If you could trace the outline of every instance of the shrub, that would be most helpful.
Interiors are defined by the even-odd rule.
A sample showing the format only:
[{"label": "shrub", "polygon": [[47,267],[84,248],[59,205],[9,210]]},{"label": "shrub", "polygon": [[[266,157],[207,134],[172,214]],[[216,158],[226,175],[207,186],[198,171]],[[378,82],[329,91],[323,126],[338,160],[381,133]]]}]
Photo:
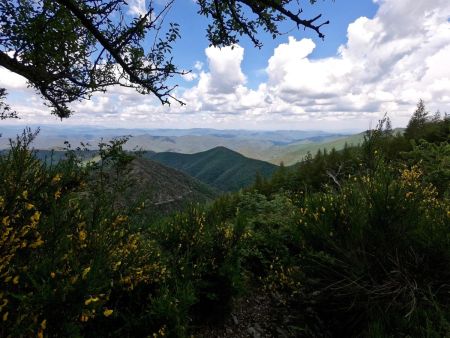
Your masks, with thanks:
[{"label": "shrub", "polygon": [[[386,336],[443,336],[449,332],[449,294],[450,238],[448,229],[450,225],[449,203],[438,199],[436,190],[432,185],[422,181],[422,171],[417,167],[405,168],[399,173],[393,168],[381,164],[373,175],[358,177],[348,181],[339,192],[327,192],[310,196],[305,203],[304,215],[301,219],[305,250],[299,258],[302,275],[301,296],[294,300],[303,307],[312,310],[306,321],[311,327],[318,327],[331,336],[371,336],[373,332],[382,332]],[[427,322],[427,327],[421,324]]]}]

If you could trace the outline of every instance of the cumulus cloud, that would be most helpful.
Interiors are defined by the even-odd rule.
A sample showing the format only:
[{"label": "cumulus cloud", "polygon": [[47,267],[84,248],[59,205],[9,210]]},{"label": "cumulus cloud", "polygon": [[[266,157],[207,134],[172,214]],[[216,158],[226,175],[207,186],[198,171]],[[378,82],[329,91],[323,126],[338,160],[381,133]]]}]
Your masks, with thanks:
[{"label": "cumulus cloud", "polygon": [[[405,125],[419,98],[425,99],[431,110],[450,111],[450,25],[450,0],[373,0],[380,6],[374,18],[360,17],[348,26],[347,40],[338,50],[335,56],[318,59],[310,57],[316,47],[313,40],[289,37],[288,41],[279,45],[268,60],[266,68],[267,80],[252,89],[247,84],[247,78],[242,69],[244,50],[241,46],[222,48],[208,47],[205,51],[206,63],[196,62],[194,66],[195,71],[183,77],[193,86],[178,90],[176,94],[186,105],[160,106],[154,98],[140,95],[127,89],[115,88],[107,94],[96,95],[92,101],[79,103],[76,107],[81,113],[73,117],[85,121],[109,123],[122,123],[127,125],[170,126],[204,126],[247,128],[301,128],[305,127],[342,128],[358,127],[367,128],[370,120],[374,121],[388,111],[395,122]],[[144,1],[134,0],[129,5],[141,9]],[[11,85],[24,86],[16,78]],[[4,76],[0,76],[0,85]]]},{"label": "cumulus cloud", "polygon": [[234,92],[239,85],[244,85],[246,78],[241,69],[241,62],[243,61],[244,53],[244,49],[237,45],[230,47],[219,48],[213,47],[209,47],[204,51],[208,59],[209,70],[208,74],[204,73],[200,80],[206,82],[198,84],[206,86],[208,90],[220,94]]},{"label": "cumulus cloud", "polygon": [[19,89],[23,89],[27,87],[27,83],[26,79],[21,76],[11,72],[6,69],[7,68],[0,67],[0,87],[6,87],[9,89],[15,90]]},{"label": "cumulus cloud", "polygon": [[146,1],[144,0],[129,0],[128,2],[129,10],[129,14],[134,15],[145,15],[146,13]]},{"label": "cumulus cloud", "polygon": [[328,123],[356,121],[362,128],[367,127],[370,120],[375,120],[386,112],[400,125],[405,124],[419,98],[423,98],[435,109],[450,111],[450,68],[447,63],[450,58],[450,2],[443,0],[412,1],[402,0],[376,0],[380,6],[374,18],[360,17],[348,26],[347,42],[340,47],[336,56],[312,60],[311,55],[317,45],[311,40],[290,38],[275,49],[265,69],[268,79],[255,90],[245,87],[246,79],[241,69],[244,52],[242,48],[223,50],[212,48],[206,49],[209,71],[200,73],[198,85],[183,94],[189,105],[183,110],[200,113],[206,111],[213,115],[229,116],[229,120],[239,121],[252,120],[260,121],[267,127],[271,122],[287,125],[297,122],[301,125]]},{"label": "cumulus cloud", "polygon": [[186,81],[190,82],[198,78],[198,74],[194,72],[190,72],[188,73],[182,75],[182,76],[184,79]]},{"label": "cumulus cloud", "polygon": [[205,65],[200,61],[196,61],[194,65],[194,68],[199,71],[203,69],[203,65]]}]

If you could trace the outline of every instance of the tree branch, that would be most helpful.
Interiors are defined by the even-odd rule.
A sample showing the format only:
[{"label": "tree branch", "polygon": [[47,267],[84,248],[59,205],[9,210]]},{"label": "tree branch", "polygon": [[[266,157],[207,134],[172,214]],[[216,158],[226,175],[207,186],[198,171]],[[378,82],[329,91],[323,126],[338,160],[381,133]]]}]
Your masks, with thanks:
[{"label": "tree branch", "polygon": [[68,9],[81,23],[97,40],[112,56],[115,60],[122,68],[129,77],[129,80],[134,83],[139,84],[147,90],[151,92],[159,99],[162,104],[171,104],[168,100],[156,90],[155,90],[153,86],[146,81],[139,78],[124,60],[118,51],[97,28],[85,15],[75,3],[71,0],[56,0],[60,5]]},{"label": "tree branch", "polygon": [[[286,9],[281,5],[279,1],[267,0],[259,0],[266,6],[274,9],[282,14],[296,23],[298,27],[303,25],[305,28],[309,28],[313,30],[317,33],[319,37],[323,39],[325,36],[320,30],[321,27],[330,23],[329,20],[324,22],[319,25],[314,25],[314,22],[321,18],[321,14],[312,19],[308,20],[301,19],[297,13],[297,15],[290,11]],[[251,8],[254,13],[259,15],[262,9],[256,8],[251,0],[240,0],[244,3]]]}]

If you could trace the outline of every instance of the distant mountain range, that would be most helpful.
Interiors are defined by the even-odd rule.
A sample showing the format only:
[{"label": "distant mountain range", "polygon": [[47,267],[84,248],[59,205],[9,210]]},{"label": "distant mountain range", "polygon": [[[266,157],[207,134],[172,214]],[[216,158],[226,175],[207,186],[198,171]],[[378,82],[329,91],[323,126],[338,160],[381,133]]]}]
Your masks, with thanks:
[{"label": "distant mountain range", "polygon": [[165,165],[179,170],[212,186],[223,191],[235,191],[252,184],[255,180],[257,173],[264,177],[270,177],[278,167],[270,163],[245,157],[239,153],[223,147],[217,147],[207,151],[191,154],[185,154],[170,152],[155,153],[144,154],[143,156],[148,157]]},{"label": "distant mountain range", "polygon": [[[274,131],[228,130],[202,129],[107,129],[88,127],[43,126],[40,133],[32,145],[37,149],[46,150],[53,149],[60,150],[65,147],[64,141],[68,141],[75,149],[81,142],[90,144],[89,149],[95,149],[100,141],[107,141],[115,137],[128,135],[132,136],[124,147],[129,150],[141,149],[146,151],[161,152],[173,152],[187,154],[202,152],[218,147],[225,147],[250,158],[266,161],[277,165],[283,162],[286,166],[302,160],[303,156],[310,150],[313,154],[319,148],[337,145],[344,145],[348,137],[354,137],[343,133],[335,133],[320,131],[292,131],[288,130]],[[13,138],[22,130],[17,126],[0,126],[0,132],[4,136],[0,137],[0,149],[8,148],[9,144],[8,138]]]},{"label": "distant mountain range", "polygon": [[292,165],[300,161],[309,153],[314,156],[319,150],[332,150],[330,149],[340,150],[344,149],[345,145],[352,146],[356,146],[362,142],[363,142],[365,133],[360,133],[358,134],[334,138],[332,137],[314,141],[315,140],[307,140],[286,146],[280,153],[274,153],[271,162],[276,163],[280,163],[282,162],[286,165]]}]

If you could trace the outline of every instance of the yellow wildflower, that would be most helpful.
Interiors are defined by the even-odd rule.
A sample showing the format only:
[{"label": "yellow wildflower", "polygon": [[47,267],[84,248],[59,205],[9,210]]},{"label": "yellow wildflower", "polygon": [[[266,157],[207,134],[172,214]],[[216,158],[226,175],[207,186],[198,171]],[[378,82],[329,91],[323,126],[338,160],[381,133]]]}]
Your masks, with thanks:
[{"label": "yellow wildflower", "polygon": [[99,301],[99,298],[97,297],[90,297],[89,299],[85,300],[84,304],[87,305],[88,305],[95,302]]},{"label": "yellow wildflower", "polygon": [[18,284],[19,282],[19,276],[18,275],[14,277],[13,280],[13,284]]},{"label": "yellow wildflower", "polygon": [[86,231],[82,230],[79,233],[79,240],[82,241],[86,240],[87,236],[87,235]]},{"label": "yellow wildflower", "polygon": [[45,318],[41,323],[41,329],[44,330],[46,329],[46,326],[47,322]]},{"label": "yellow wildflower", "polygon": [[44,242],[41,238],[40,236],[36,241],[36,242],[33,243],[29,246],[34,249],[44,244]]},{"label": "yellow wildflower", "polygon": [[36,211],[31,218],[30,218],[32,222],[36,222],[37,223],[40,219],[41,213],[38,211]]},{"label": "yellow wildflower", "polygon": [[116,221],[119,222],[123,222],[127,220],[128,218],[128,216],[120,215],[119,215],[116,217]]},{"label": "yellow wildflower", "polygon": [[23,198],[26,199],[28,198],[28,191],[25,190],[22,194]]},{"label": "yellow wildflower", "polygon": [[88,273],[90,272],[91,268],[92,267],[88,267],[84,269],[82,273],[82,279],[85,279]]},{"label": "yellow wildflower", "polygon": [[10,218],[11,217],[7,216],[2,219],[2,223],[4,226],[8,226],[10,223]]},{"label": "yellow wildflower", "polygon": [[111,309],[106,308],[103,313],[105,317],[108,317],[113,314],[113,310]]},{"label": "yellow wildflower", "polygon": [[59,174],[56,174],[54,178],[52,179],[52,183],[54,184],[58,183],[61,179],[62,175],[61,177],[61,174],[57,173]]},{"label": "yellow wildflower", "polygon": [[0,313],[4,307],[9,303],[8,299],[3,299],[3,302],[0,306]]},{"label": "yellow wildflower", "polygon": [[57,199],[59,199],[61,195],[61,191],[59,188],[54,194],[54,198]]},{"label": "yellow wildflower", "polygon": [[32,203],[28,203],[28,201],[25,205],[26,210],[30,210],[34,208],[34,205]]}]

